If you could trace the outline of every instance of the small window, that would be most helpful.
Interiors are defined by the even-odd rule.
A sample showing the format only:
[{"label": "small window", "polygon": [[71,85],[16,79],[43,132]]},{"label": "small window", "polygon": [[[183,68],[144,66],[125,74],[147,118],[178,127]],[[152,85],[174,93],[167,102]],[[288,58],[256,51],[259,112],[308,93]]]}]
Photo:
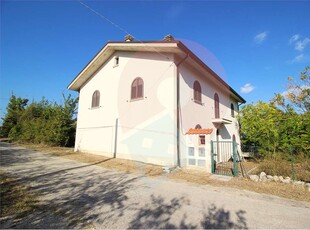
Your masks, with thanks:
[{"label": "small window", "polygon": [[201,129],[200,123],[199,125],[198,123],[195,127],[195,129]]},{"label": "small window", "polygon": [[195,81],[193,86],[194,92],[194,101],[200,103],[202,102],[201,97],[201,86],[199,82],[197,81]]},{"label": "small window", "polygon": [[205,135],[199,135],[199,145],[205,145]]},{"label": "small window", "polygon": [[205,148],[203,147],[204,148],[199,148],[199,157],[205,157]]},{"label": "small window", "polygon": [[231,103],[231,115],[233,118],[235,114],[234,105],[235,104]]},{"label": "small window", "polygon": [[119,57],[117,55],[114,60],[114,67],[118,66],[119,64]]},{"label": "small window", "polygon": [[219,102],[219,97],[217,93],[215,93],[214,96],[214,104],[215,118],[220,118]]},{"label": "small window", "polygon": [[97,89],[93,94],[92,97],[92,101],[91,108],[94,108],[99,107],[100,103],[100,93]]},{"label": "small window", "polygon": [[194,159],[188,159],[188,165],[196,165],[196,160]]},{"label": "small window", "polygon": [[188,156],[194,156],[195,155],[194,152],[194,147],[188,147]]},{"label": "small window", "polygon": [[198,159],[198,163],[197,161],[198,166],[202,167],[206,167],[206,162],[207,161],[203,160]]},{"label": "small window", "polygon": [[144,84],[143,80],[139,77],[137,78],[132,82],[131,89],[131,100],[138,99],[142,99],[144,94]]}]

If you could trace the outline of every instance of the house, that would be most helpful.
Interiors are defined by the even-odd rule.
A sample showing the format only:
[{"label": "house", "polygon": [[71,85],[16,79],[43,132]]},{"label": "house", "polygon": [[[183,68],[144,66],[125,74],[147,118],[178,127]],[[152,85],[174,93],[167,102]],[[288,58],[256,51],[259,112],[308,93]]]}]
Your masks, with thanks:
[{"label": "house", "polygon": [[[180,41],[175,40],[170,34],[160,41],[136,41],[129,34],[124,41],[118,42],[109,41],[84,68],[69,85],[68,88],[79,92],[79,105],[78,112],[75,151],[91,152],[108,156],[139,161],[166,166],[196,167],[211,170],[211,161],[210,152],[220,148],[213,144],[225,141],[240,143],[239,126],[236,117],[239,104],[246,101]],[[217,154],[216,162],[220,162],[224,159],[223,155]],[[232,153],[225,153],[230,157]]]}]

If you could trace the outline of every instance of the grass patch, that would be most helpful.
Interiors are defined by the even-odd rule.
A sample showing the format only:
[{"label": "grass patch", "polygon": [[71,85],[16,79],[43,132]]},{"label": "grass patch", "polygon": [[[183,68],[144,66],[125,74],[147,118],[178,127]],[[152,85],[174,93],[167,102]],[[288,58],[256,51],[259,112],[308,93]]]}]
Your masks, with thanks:
[{"label": "grass patch", "polygon": [[[279,159],[270,159],[266,160],[263,160],[259,165],[259,172],[264,172],[268,175],[288,177],[292,177],[292,167],[291,162],[285,160]],[[300,180],[306,182],[310,182],[310,159],[305,159],[303,160],[299,160],[294,164],[294,168],[295,180]]]},{"label": "grass patch", "polygon": [[12,215],[16,215],[16,217],[22,217],[26,215],[33,210],[38,205],[38,201],[35,196],[28,191],[28,187],[20,184],[14,179],[9,175],[1,171],[0,172],[0,216],[3,217]]}]

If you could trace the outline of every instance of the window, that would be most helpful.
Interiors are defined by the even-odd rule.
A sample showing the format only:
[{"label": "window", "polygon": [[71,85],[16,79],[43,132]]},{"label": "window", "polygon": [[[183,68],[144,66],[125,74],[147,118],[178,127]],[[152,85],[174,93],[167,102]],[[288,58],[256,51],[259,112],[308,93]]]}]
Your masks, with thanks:
[{"label": "window", "polygon": [[215,93],[214,96],[214,104],[215,118],[220,118],[219,103],[219,97],[217,93]]},{"label": "window", "polygon": [[143,97],[143,89],[144,85],[143,80],[139,77],[137,78],[133,81],[133,82],[131,86],[131,100],[138,99],[142,99]]},{"label": "window", "polygon": [[199,135],[199,145],[205,145],[205,135]]},{"label": "window", "polygon": [[114,60],[114,67],[118,66],[119,64],[119,57],[117,55]]},{"label": "window", "polygon": [[203,147],[201,148],[199,148],[199,157],[205,157],[205,148]]},{"label": "window", "polygon": [[93,94],[92,97],[92,101],[91,108],[94,108],[99,107],[100,103],[100,93],[97,89]]},{"label": "window", "polygon": [[235,104],[231,103],[231,116],[234,117],[234,105]]},{"label": "window", "polygon": [[188,147],[188,156],[195,156],[194,151],[194,147]]},{"label": "window", "polygon": [[199,82],[197,81],[195,81],[193,86],[194,92],[194,101],[200,103],[201,103],[201,86]]},{"label": "window", "polygon": [[199,125],[198,123],[195,127],[195,129],[201,129],[200,123]]}]

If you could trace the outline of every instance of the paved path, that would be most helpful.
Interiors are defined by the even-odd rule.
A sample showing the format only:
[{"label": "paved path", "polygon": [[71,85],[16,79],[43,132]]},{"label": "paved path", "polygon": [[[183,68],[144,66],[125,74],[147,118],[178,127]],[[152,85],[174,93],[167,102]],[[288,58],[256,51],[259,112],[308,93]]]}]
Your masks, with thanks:
[{"label": "paved path", "polygon": [[158,178],[152,178],[111,171],[94,165],[90,165],[49,155],[0,142],[1,169],[13,175],[21,181],[30,184],[32,190],[39,194],[43,208],[32,213],[26,218],[18,220],[8,218],[2,221],[2,228],[8,227],[23,228],[81,228],[85,227],[104,228],[310,228],[310,203],[293,201],[272,196],[263,195],[251,192],[219,187],[205,186],[170,181],[164,177]]}]

